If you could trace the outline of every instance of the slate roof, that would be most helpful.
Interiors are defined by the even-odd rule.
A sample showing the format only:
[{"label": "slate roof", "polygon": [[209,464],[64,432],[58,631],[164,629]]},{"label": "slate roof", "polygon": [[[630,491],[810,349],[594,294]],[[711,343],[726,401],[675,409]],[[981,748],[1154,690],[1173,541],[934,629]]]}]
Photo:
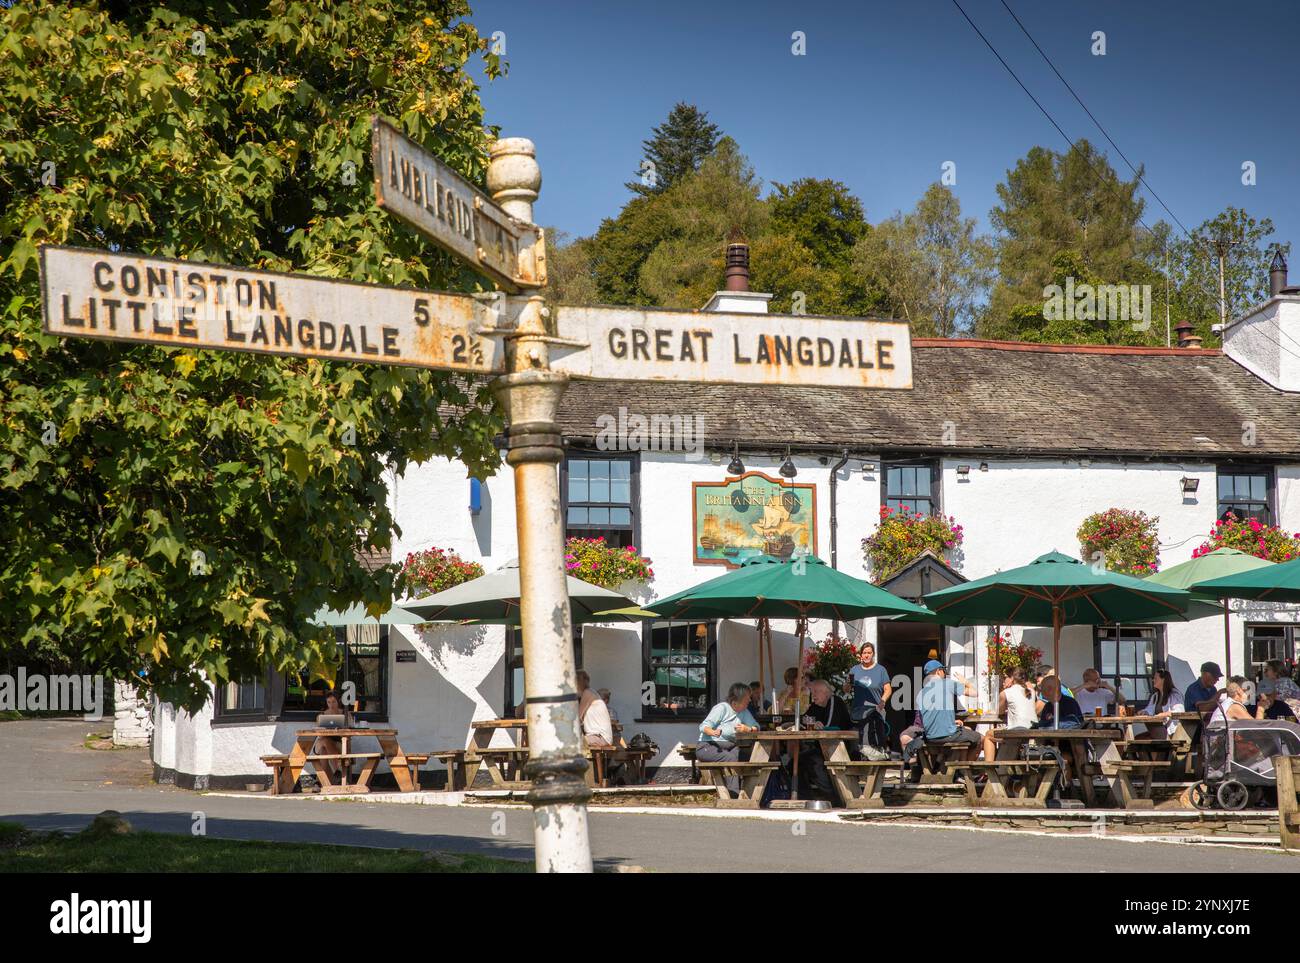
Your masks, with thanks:
[{"label": "slate roof", "polygon": [[[572,382],[562,402],[559,420],[565,436],[580,443],[597,435],[597,417],[625,405],[630,413],[701,415],[707,446],[793,447],[805,450],[851,448],[855,452],[889,452],[1151,457],[1190,457],[1213,460],[1300,460],[1300,395],[1276,390],[1217,349],[1137,348],[1049,345],[967,340],[914,339],[912,390],[715,385],[643,382]],[[944,445],[945,422],[955,426],[955,444]],[[1245,443],[1246,423],[1254,424],[1255,445]]]}]

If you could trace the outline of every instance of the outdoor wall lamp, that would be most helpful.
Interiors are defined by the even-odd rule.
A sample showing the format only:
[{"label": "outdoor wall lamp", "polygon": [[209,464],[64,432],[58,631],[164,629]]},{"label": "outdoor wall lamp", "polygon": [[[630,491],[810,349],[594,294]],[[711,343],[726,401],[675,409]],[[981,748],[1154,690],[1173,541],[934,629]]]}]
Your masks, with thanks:
[{"label": "outdoor wall lamp", "polygon": [[875,463],[867,462],[863,462],[861,466],[861,473],[864,478],[868,477],[876,471],[876,467]]},{"label": "outdoor wall lamp", "polygon": [[1189,477],[1182,477],[1180,481],[1183,495],[1193,495],[1197,493],[1200,479]]},{"label": "outdoor wall lamp", "polygon": [[989,466],[987,462],[981,462],[979,465],[979,472],[988,472]]},{"label": "outdoor wall lamp", "polygon": [[727,467],[728,473],[733,476],[743,474],[746,469],[738,453],[738,442],[733,448],[733,455]]},{"label": "outdoor wall lamp", "polygon": [[722,457],[722,453],[718,451],[714,451],[710,453],[710,460],[712,464],[717,465],[721,464]]},{"label": "outdoor wall lamp", "polygon": [[797,470],[791,459],[790,449],[787,447],[785,459],[779,470],[780,475],[786,478],[794,478],[797,474]]},{"label": "outdoor wall lamp", "polygon": [[957,465],[956,472],[958,479],[967,480],[971,470],[970,466],[966,464]]}]

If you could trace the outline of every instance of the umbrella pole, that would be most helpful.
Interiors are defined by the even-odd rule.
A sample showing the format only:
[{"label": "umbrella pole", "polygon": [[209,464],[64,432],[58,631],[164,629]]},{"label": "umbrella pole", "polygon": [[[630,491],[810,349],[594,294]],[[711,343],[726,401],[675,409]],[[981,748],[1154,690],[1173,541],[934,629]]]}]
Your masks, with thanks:
[{"label": "umbrella pole", "polygon": [[1231,651],[1230,620],[1229,599],[1224,596],[1223,603],[1223,617],[1224,633],[1225,655],[1225,669],[1227,678],[1231,678],[1232,674]]},{"label": "umbrella pole", "polygon": [[766,690],[763,654],[764,644],[764,637],[763,632],[762,619],[757,626],[757,653],[759,676],[759,709],[761,712],[763,695]]},{"label": "umbrella pole", "polygon": [[1060,659],[1060,637],[1063,615],[1059,604],[1053,603],[1053,640],[1054,662],[1055,669],[1058,675],[1057,697],[1054,701],[1054,719],[1053,724],[1054,728],[1060,728],[1059,715],[1059,708],[1060,688],[1063,683],[1062,669]]},{"label": "umbrella pole", "polygon": [[[796,681],[794,698],[795,732],[800,731],[801,721],[802,668],[807,620],[801,617],[795,625],[799,640]],[[792,801],[798,801],[799,797],[798,787],[799,761],[801,742],[795,741],[793,755],[793,770],[791,792]]]}]

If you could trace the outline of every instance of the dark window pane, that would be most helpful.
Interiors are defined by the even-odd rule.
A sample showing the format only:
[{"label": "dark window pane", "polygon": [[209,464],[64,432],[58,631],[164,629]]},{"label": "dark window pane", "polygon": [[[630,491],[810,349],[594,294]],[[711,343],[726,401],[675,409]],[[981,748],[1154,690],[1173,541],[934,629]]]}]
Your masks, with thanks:
[{"label": "dark window pane", "polygon": [[592,507],[588,510],[589,524],[596,526],[609,525],[609,509]]},{"label": "dark window pane", "polygon": [[568,511],[568,522],[572,525],[588,525],[588,509],[584,508],[575,508],[571,507]]},{"label": "dark window pane", "polygon": [[629,509],[625,508],[612,508],[609,510],[610,518],[610,525],[631,527],[631,513]]}]

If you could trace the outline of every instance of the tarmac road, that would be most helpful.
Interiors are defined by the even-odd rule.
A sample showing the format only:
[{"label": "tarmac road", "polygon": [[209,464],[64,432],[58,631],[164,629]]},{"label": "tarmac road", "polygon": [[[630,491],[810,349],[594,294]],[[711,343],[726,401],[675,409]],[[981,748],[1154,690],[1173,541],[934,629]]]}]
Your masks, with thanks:
[{"label": "tarmac road", "polygon": [[[223,797],[153,785],[144,750],[91,751],[83,747],[84,735],[105,725],[72,720],[25,720],[0,723],[0,820],[18,821],[35,828],[81,830],[98,811],[120,810],[137,829],[189,834],[196,813],[204,813],[207,835],[223,838],[304,841],[494,855],[531,860],[531,814],[525,807],[453,807],[326,801],[316,797]],[[813,821],[797,824],[738,816],[644,815],[603,811],[589,814],[592,847],[598,866],[633,865],[666,872],[757,872],[816,871],[1101,873],[1105,872],[1234,873],[1300,872],[1300,857],[1260,850],[1154,842],[1132,842],[1089,836],[1070,837]]]}]

